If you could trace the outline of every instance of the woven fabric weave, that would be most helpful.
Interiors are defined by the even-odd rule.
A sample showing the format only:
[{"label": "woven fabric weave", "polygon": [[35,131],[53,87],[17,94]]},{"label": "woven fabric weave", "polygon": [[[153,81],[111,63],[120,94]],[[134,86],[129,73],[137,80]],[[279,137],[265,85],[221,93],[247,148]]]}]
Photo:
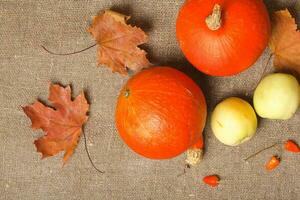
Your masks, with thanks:
[{"label": "woven fabric weave", "polygon": [[[300,140],[300,111],[289,121],[274,121],[260,119],[257,134],[252,140],[238,147],[230,148],[219,143],[213,135],[208,121],[205,132],[206,153],[202,162],[199,166],[188,170],[186,174],[178,177],[183,172],[185,155],[167,161],[156,161],[143,158],[132,152],[119,138],[114,123],[115,102],[119,91],[128,78],[112,73],[108,68],[96,67],[96,47],[80,54],[69,56],[55,56],[47,54],[40,46],[44,45],[55,52],[70,52],[84,48],[95,42],[86,31],[93,17],[101,10],[109,8],[132,16],[131,23],[141,27],[149,34],[150,40],[148,44],[143,46],[149,53],[150,60],[157,65],[168,65],[173,66],[191,76],[203,89],[206,94],[210,116],[214,106],[223,99],[230,96],[241,96],[251,101],[252,92],[261,74],[270,53],[267,49],[253,67],[239,75],[227,78],[209,77],[197,72],[184,58],[177,44],[175,36],[175,25],[177,13],[184,0],[52,0],[0,0],[0,162],[0,199],[14,200],[19,199],[44,200],[73,199],[104,200],[108,199],[131,200],[240,199],[300,199],[300,156],[274,149],[266,151],[246,164],[243,159],[260,148],[288,139]],[[81,90],[85,91],[91,104],[89,118],[84,130],[88,139],[88,147],[95,164],[107,173],[100,175],[91,166],[85,151],[82,138],[74,154],[66,166],[62,167],[62,154],[41,161],[32,142],[43,132],[30,130],[30,122],[20,107],[32,103],[38,98],[43,101],[47,100],[49,81],[60,83],[64,85],[72,84],[73,96],[78,95]],[[300,19],[300,0],[265,0],[269,11],[289,7],[295,16]],[[283,160],[279,168],[272,172],[265,171],[264,164],[274,154],[282,154]],[[204,175],[217,174],[221,176],[222,181],[219,187],[212,189],[201,182]]]}]

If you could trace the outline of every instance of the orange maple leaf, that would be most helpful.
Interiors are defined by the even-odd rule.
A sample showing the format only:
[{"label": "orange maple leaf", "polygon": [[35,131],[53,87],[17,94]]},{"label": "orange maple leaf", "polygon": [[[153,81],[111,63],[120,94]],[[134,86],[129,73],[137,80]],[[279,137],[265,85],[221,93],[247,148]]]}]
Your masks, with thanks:
[{"label": "orange maple leaf", "polygon": [[272,33],[269,45],[272,51],[275,56],[274,62],[274,66],[279,69],[290,70],[298,72],[300,75],[300,33],[297,29],[297,24],[296,26],[295,20],[287,9],[275,12],[273,16],[272,29]]},{"label": "orange maple leaf", "polygon": [[121,14],[108,10],[95,17],[92,24],[88,30],[95,39],[99,45],[98,50],[98,64],[103,64],[111,68],[113,72],[118,72],[122,74],[127,74],[129,69],[133,71],[138,71],[142,69],[150,66],[150,63],[146,57],[146,52],[137,46],[147,42],[148,38],[144,31],[137,27],[133,27],[125,23],[130,18]]},{"label": "orange maple leaf", "polygon": [[33,130],[42,129],[45,133],[45,135],[41,137],[34,142],[38,152],[42,152],[42,158],[52,156],[57,154],[61,151],[65,151],[63,159],[64,165],[72,154],[77,145],[82,129],[82,125],[86,122],[88,118],[87,114],[89,106],[83,92],[72,101],[71,96],[71,90],[70,86],[65,88],[55,84],[51,84],[49,88],[50,93],[48,99],[52,104],[55,109],[46,106],[38,101],[31,105],[23,107],[25,113],[31,120]]}]

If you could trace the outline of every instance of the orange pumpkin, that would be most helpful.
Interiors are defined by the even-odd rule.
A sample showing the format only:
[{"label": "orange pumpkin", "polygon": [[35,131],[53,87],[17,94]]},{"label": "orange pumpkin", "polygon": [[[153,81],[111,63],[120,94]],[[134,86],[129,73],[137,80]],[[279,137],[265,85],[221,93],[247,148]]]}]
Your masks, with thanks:
[{"label": "orange pumpkin", "polygon": [[193,146],[199,148],[203,148],[202,132],[206,122],[207,108],[204,96],[201,90],[193,80],[178,70],[168,67],[153,67],[153,68],[145,70],[132,77],[127,83],[121,91],[118,99],[116,111],[116,126],[121,137],[129,147],[137,153],[145,157],[153,159],[168,159],[177,156]]},{"label": "orange pumpkin", "polygon": [[177,39],[182,50],[187,59],[199,70],[207,74],[215,76],[227,76],[236,74],[250,67],[258,58],[262,53],[266,47],[269,39],[271,27],[267,10],[262,0],[187,0],[181,9],[178,16],[176,25]]}]

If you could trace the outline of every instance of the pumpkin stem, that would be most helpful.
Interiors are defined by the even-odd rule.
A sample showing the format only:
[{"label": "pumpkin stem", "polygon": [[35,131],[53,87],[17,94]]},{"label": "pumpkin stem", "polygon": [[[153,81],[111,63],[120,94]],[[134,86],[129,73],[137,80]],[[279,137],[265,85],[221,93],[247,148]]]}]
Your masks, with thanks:
[{"label": "pumpkin stem", "polygon": [[202,160],[203,156],[203,150],[198,148],[192,148],[187,150],[187,156],[186,161],[188,165],[195,166]]},{"label": "pumpkin stem", "polygon": [[209,29],[213,31],[217,30],[221,27],[222,21],[221,16],[222,12],[221,7],[219,4],[215,4],[211,15],[208,16],[205,21]]}]

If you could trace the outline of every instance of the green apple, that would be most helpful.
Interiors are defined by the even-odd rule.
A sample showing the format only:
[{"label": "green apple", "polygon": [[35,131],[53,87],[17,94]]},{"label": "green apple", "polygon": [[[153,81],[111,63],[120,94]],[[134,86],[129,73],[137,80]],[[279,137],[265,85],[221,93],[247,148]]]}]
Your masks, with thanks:
[{"label": "green apple", "polygon": [[240,144],[250,139],[255,135],[257,127],[257,118],[253,108],[249,103],[242,99],[235,97],[230,98],[226,99],[217,105],[213,112],[211,122],[211,126],[214,134],[219,141],[226,145],[235,146]]},{"label": "green apple", "polygon": [[253,99],[254,103],[254,107],[258,115],[263,118],[272,119],[277,119],[286,120],[290,118],[294,115],[297,110],[299,106],[300,96],[299,85],[297,80],[294,76],[287,74],[279,73],[275,73],[265,77],[259,84],[254,93],[254,97]]}]

